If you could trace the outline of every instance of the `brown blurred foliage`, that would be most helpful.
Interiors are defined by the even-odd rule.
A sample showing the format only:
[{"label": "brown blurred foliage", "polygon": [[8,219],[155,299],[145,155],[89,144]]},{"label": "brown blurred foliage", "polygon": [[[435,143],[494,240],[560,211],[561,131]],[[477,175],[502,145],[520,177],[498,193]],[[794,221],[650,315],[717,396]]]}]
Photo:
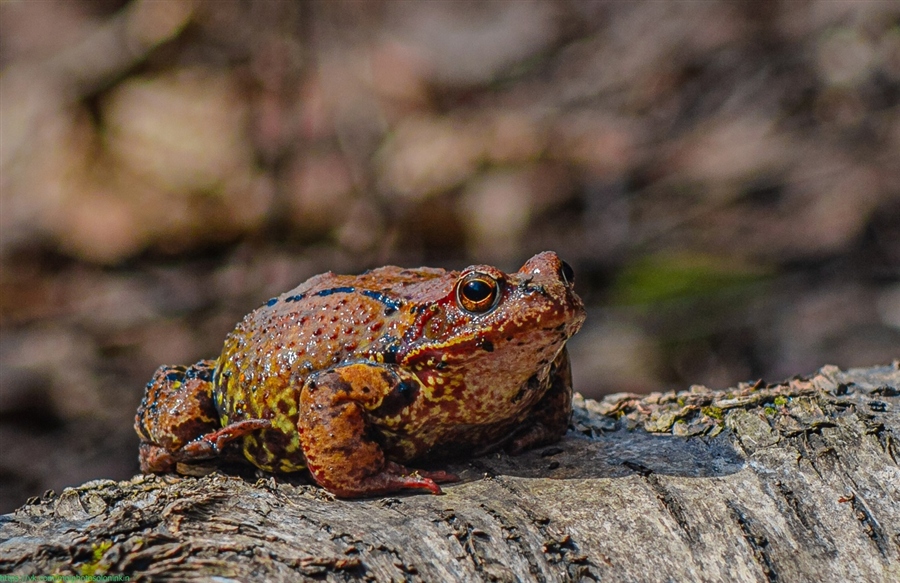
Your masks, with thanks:
[{"label": "brown blurred foliage", "polygon": [[42,490],[102,477],[123,478],[137,470],[132,418],[144,384],[157,365],[214,356],[234,323],[258,303],[323,270],[351,272],[386,263],[458,267],[477,262],[513,269],[534,252],[554,248],[574,266],[590,318],[572,345],[576,387],[587,395],[702,383],[722,387],[755,377],[780,378],[832,363],[845,367],[881,363],[900,355],[900,4],[886,1],[529,2],[382,2],[256,0],[134,1],[11,0],[0,5],[0,510],[9,510]]}]

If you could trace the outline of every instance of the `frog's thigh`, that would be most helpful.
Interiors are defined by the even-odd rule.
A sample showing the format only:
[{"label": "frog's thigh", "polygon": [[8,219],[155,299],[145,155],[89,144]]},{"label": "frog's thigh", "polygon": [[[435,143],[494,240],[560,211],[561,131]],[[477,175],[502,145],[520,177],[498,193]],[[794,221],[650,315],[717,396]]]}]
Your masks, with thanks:
[{"label": "frog's thigh", "polygon": [[202,360],[189,367],[179,366],[161,366],[154,374],[153,378],[146,386],[144,396],[135,416],[135,429],[141,440],[140,456],[141,468],[143,472],[165,472],[174,470],[177,460],[173,454],[192,441],[207,432],[214,431],[218,425],[218,416],[213,403],[211,379],[214,361]]},{"label": "frog's thigh", "polygon": [[546,393],[534,406],[526,426],[521,434],[512,441],[506,449],[511,453],[518,453],[531,448],[558,441],[566,432],[572,415],[572,384],[571,369],[567,349],[563,348],[552,365],[550,376],[550,385]]},{"label": "frog's thigh", "polygon": [[329,370],[309,377],[301,391],[298,430],[309,470],[319,484],[339,496],[354,497],[392,492],[405,488],[423,488],[439,494],[441,489],[428,476],[417,474],[410,475],[404,467],[386,460],[382,449],[369,433],[366,410],[374,409],[396,392],[404,393],[404,384],[398,373],[389,367],[365,363],[358,363]]}]

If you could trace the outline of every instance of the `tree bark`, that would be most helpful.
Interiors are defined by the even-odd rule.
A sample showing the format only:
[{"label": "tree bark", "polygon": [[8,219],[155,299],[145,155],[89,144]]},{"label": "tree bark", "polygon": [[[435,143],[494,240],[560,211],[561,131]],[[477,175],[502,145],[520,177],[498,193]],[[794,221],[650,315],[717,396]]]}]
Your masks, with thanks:
[{"label": "tree bark", "polygon": [[889,366],[845,371],[826,366],[813,376],[771,385],[761,382],[720,392],[697,386],[683,392],[612,395],[599,402],[577,398],[572,427],[563,442],[515,457],[498,454],[452,465],[463,481],[446,486],[442,496],[416,494],[355,501],[337,500],[316,486],[273,476],[253,481],[216,472],[205,477],[139,476],[124,482],[98,480],[26,503],[14,513],[0,517],[0,572],[27,575],[127,575],[145,580],[208,580],[213,577],[245,581],[347,580],[408,581],[496,580],[505,581],[900,581],[900,471],[897,440],[900,435],[900,362]]}]

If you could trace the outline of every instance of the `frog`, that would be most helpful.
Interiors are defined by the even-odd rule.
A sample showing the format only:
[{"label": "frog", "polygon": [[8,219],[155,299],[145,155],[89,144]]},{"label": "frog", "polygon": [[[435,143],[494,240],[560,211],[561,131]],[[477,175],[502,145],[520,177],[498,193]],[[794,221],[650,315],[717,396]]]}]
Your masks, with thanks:
[{"label": "frog", "polygon": [[517,272],[506,273],[491,265],[473,265],[460,271],[384,266],[356,275],[319,274],[267,302],[245,316],[226,338],[220,356],[187,366],[160,366],[146,387],[135,418],[141,472],[191,474],[201,464],[234,457],[272,475],[307,472],[318,485],[339,498],[369,497],[411,490],[442,494],[440,484],[458,481],[458,475],[442,470],[409,469],[411,464],[426,464],[503,450],[513,454],[558,441],[566,433],[572,414],[573,388],[567,342],[580,328],[585,318],[584,304],[574,290],[574,270],[550,250],[530,257]]}]

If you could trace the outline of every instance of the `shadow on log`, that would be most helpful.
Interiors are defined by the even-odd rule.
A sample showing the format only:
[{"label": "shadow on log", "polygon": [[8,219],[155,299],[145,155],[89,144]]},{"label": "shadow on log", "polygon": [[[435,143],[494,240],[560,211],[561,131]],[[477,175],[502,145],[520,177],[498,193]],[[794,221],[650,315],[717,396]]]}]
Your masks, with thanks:
[{"label": "shadow on log", "polygon": [[814,376],[771,385],[760,382],[721,392],[695,386],[684,392],[610,396],[600,402],[578,399],[571,429],[561,443],[514,457],[498,454],[451,466],[464,480],[446,487],[444,496],[417,495],[353,501],[336,500],[318,487],[272,477],[255,481],[217,473],[200,478],[140,476],[126,482],[94,481],[43,499],[33,499],[12,514],[0,517],[0,572],[27,575],[127,575],[145,580],[328,580],[422,581],[481,580],[520,581],[900,581],[900,362],[890,366],[843,371],[827,366]]}]

